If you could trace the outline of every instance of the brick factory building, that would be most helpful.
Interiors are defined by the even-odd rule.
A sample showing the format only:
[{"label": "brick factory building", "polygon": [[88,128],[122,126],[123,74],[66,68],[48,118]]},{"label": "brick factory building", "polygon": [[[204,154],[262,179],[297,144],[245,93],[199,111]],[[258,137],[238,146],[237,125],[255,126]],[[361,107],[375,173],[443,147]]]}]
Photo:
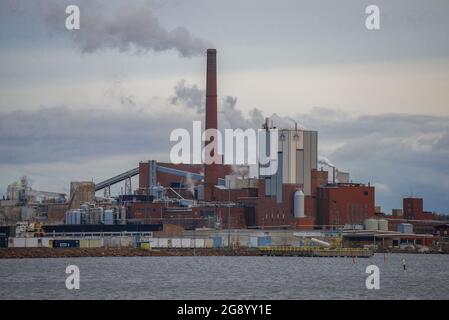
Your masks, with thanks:
[{"label": "brick factory building", "polygon": [[[277,154],[277,171],[272,174],[259,174],[259,178],[250,178],[234,172],[235,167],[218,164],[175,164],[158,162],[154,160],[139,163],[139,188],[136,193],[153,197],[154,201],[136,201],[126,202],[129,221],[148,223],[164,223],[177,224],[189,229],[197,227],[214,227],[213,222],[221,227],[243,228],[247,227],[262,228],[289,228],[312,229],[318,224],[335,225],[350,223],[363,223],[364,219],[374,216],[374,187],[357,184],[335,184],[336,175],[349,180],[349,173],[338,172],[333,168],[333,184],[328,184],[328,171],[318,170],[318,132],[304,129],[295,124],[286,128],[278,128],[268,118],[262,127],[270,138],[274,131],[278,145]],[[217,105],[216,50],[207,50],[207,67],[205,125],[206,130],[218,128]],[[267,139],[267,150],[270,146],[271,139]],[[214,142],[206,141],[205,146]]]},{"label": "brick factory building", "polygon": [[363,224],[366,219],[371,218],[375,216],[375,192],[374,187],[368,185],[348,183],[350,184],[341,184],[329,185],[317,188],[317,201],[318,205],[317,216],[317,223],[320,225],[336,225],[355,224]]},{"label": "brick factory building", "polygon": [[403,215],[404,219],[417,220],[434,220],[436,215],[430,212],[425,212],[423,209],[423,199],[421,198],[413,198],[409,197],[411,198],[404,198],[403,201]]}]

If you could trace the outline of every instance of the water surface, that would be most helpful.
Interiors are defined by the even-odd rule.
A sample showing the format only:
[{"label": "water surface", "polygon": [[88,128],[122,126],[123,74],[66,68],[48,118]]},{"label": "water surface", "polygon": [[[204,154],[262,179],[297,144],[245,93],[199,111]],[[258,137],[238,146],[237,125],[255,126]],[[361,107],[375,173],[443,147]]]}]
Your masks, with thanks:
[{"label": "water surface", "polygon": [[[449,255],[387,254],[376,254],[373,258],[355,260],[348,258],[260,257],[120,257],[86,258],[29,259],[10,259],[0,260],[0,299],[449,299]],[[74,264],[80,268],[80,290],[67,290],[65,286],[66,266]],[[364,282],[368,276],[365,272],[366,266],[376,264],[380,269],[380,290],[367,290]],[[406,260],[407,270],[403,272],[402,259]]]}]

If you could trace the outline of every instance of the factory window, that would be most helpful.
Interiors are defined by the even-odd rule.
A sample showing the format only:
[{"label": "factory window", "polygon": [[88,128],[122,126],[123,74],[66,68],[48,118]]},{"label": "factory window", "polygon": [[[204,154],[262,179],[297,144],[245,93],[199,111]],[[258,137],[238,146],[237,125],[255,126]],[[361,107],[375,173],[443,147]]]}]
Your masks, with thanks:
[{"label": "factory window", "polygon": [[367,196],[368,196],[368,191],[364,191],[364,195]]}]

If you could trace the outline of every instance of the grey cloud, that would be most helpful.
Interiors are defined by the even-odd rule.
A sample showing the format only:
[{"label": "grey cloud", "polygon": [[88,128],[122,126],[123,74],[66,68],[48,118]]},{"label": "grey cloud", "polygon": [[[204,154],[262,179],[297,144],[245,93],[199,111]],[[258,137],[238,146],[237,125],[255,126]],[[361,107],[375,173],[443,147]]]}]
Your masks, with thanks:
[{"label": "grey cloud", "polygon": [[40,163],[62,161],[72,162],[83,158],[96,157],[105,157],[130,153],[159,152],[166,152],[168,148],[169,135],[172,129],[185,126],[187,119],[160,114],[156,118],[153,113],[120,111],[94,110],[77,110],[66,107],[53,107],[49,108],[43,108],[33,111],[17,111],[0,114],[0,164],[19,164]]},{"label": "grey cloud", "polygon": [[413,195],[424,197],[426,210],[437,210],[443,212],[449,212],[449,201],[446,194],[449,186],[449,117],[443,117],[423,115],[395,114],[388,114],[353,117],[344,112],[323,108],[317,108],[308,114],[297,115],[298,121],[319,132],[319,143],[334,146],[323,154],[342,169],[350,171],[354,181],[377,183],[386,186],[382,192],[376,193],[377,202],[383,205],[388,210],[395,207],[401,207],[401,197]]},{"label": "grey cloud", "polygon": [[[355,182],[370,182],[382,187],[376,194],[376,202],[387,210],[401,206],[401,198],[409,195],[422,196],[425,200],[425,209],[444,213],[449,211],[449,201],[447,195],[449,185],[449,118],[423,115],[391,114],[355,117],[341,111],[323,108],[316,108],[307,114],[298,114],[293,118],[302,125],[319,132],[319,152],[342,170],[349,170]],[[104,159],[116,156],[149,153],[167,154],[171,145],[168,138],[172,128],[191,128],[191,120],[203,117],[196,112],[189,113],[172,105],[170,110],[164,113],[130,111],[125,105],[120,111],[107,111],[103,109],[84,111],[63,107],[43,108],[33,111],[0,112],[0,166],[14,164],[18,166],[66,161],[69,165],[84,159]],[[221,102],[219,121],[221,128],[258,128],[263,121],[263,113],[256,108],[246,115],[239,109],[236,97],[225,97]],[[177,103],[185,103],[181,94]],[[192,106],[183,108],[197,110],[192,101]]]}]

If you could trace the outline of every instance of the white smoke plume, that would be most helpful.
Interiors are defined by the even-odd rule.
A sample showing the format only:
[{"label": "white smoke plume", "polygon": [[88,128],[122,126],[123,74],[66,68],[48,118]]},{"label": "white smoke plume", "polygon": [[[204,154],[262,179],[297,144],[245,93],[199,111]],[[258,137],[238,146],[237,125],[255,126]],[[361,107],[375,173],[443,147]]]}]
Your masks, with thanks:
[{"label": "white smoke plume", "polygon": [[293,129],[306,130],[306,128],[296,122],[293,118],[287,117],[281,117],[275,113],[269,118],[270,123],[271,121],[273,125],[273,126],[279,129]]},{"label": "white smoke plume", "polygon": [[332,168],[336,168],[336,166],[330,162],[330,160],[325,157],[321,156],[319,156],[318,159],[318,164],[324,165]]},{"label": "white smoke plume", "polygon": [[184,182],[187,188],[192,195],[193,197],[194,195],[195,185],[193,180],[191,174],[187,174],[187,175]]},{"label": "white smoke plume", "polygon": [[[77,47],[84,53],[91,53],[101,50],[110,49],[133,54],[143,54],[150,51],[159,52],[175,50],[183,57],[190,57],[203,54],[211,44],[193,35],[184,27],[179,27],[169,30],[163,27],[153,11],[153,1],[145,0],[136,0],[127,2],[79,0],[49,0],[37,2],[38,7],[44,18],[50,33],[70,37]],[[80,30],[68,32],[65,27],[66,14],[64,9],[69,5],[78,5],[80,9],[80,17],[81,25]]]},{"label": "white smoke plume", "polygon": [[[245,115],[238,107],[238,98],[233,96],[224,96],[221,100],[218,117],[219,119],[219,130],[222,131],[225,129],[246,129],[251,128],[256,129],[261,128],[265,121],[265,117],[260,109],[254,108]],[[198,114],[203,114],[205,111],[205,90],[201,89],[195,84],[191,85],[187,85],[185,80],[181,80],[174,88],[174,95],[169,98],[169,103],[173,105],[186,107],[193,110]],[[306,130],[306,128],[296,122],[293,118],[287,117],[281,117],[275,113],[269,118],[270,124],[279,129],[293,129]]]},{"label": "white smoke plume", "polygon": [[248,165],[234,165],[230,168],[232,168],[232,173],[240,177],[249,177],[250,171],[250,169]]}]

